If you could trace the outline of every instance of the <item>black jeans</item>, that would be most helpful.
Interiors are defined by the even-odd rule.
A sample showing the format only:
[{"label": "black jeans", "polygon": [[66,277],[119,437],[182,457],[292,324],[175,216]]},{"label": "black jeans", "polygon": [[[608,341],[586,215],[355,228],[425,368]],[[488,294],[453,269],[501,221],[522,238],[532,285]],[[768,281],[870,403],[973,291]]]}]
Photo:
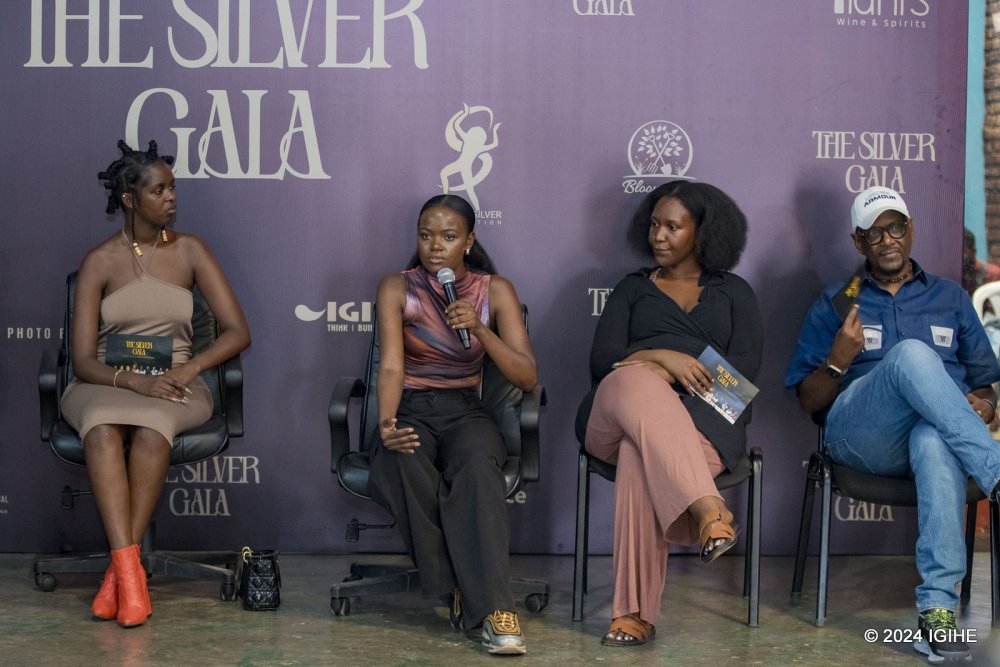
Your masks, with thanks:
[{"label": "black jeans", "polygon": [[372,456],[369,490],[373,497],[395,516],[402,538],[420,574],[422,590],[427,597],[444,597],[457,586],[461,589],[464,622],[468,628],[477,625],[488,614],[497,609],[514,610],[509,584],[509,523],[505,501],[506,484],[502,469],[506,456],[505,442],[494,421],[483,410],[475,390],[405,390],[397,413],[397,428],[412,427],[419,436],[420,445],[414,454],[395,453],[377,444]]}]

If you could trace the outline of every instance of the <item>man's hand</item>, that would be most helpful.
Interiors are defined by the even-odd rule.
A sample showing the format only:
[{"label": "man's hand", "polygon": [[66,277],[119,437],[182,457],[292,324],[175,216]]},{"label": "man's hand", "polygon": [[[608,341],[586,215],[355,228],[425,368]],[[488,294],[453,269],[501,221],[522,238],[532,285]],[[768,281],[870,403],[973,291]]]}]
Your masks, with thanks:
[{"label": "man's hand", "polygon": [[993,403],[986,399],[971,393],[965,395],[968,402],[976,414],[982,419],[984,423],[988,425],[992,423],[996,416],[996,412]]},{"label": "man's hand", "polygon": [[864,336],[861,321],[858,315],[859,306],[855,303],[851,308],[842,325],[837,332],[828,356],[827,362],[844,371],[849,366],[864,347]]}]

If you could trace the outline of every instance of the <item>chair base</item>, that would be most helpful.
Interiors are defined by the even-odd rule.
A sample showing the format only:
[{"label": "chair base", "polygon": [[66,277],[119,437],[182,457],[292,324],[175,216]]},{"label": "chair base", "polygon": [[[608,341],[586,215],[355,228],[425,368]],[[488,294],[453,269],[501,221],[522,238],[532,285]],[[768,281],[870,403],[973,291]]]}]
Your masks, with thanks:
[{"label": "chair base", "polygon": [[[343,582],[332,585],[330,591],[331,600],[330,605],[331,613],[336,616],[346,616],[350,614],[350,599],[375,595],[406,592],[420,590],[420,577],[417,569],[399,565],[385,565],[353,563],[350,569],[350,574]],[[547,606],[549,599],[549,585],[545,582],[536,580],[518,579],[510,579],[511,592],[518,596],[524,596],[525,607],[531,612],[539,612]]]},{"label": "chair base", "polygon": [[[181,557],[180,553],[151,551],[140,554],[147,575],[158,574],[185,579],[215,581],[220,584],[219,597],[225,601],[235,600],[237,591],[236,570],[240,555],[235,552],[183,552],[189,558]],[[103,573],[110,565],[110,554],[105,553],[35,559],[33,565],[34,584],[44,592],[52,592],[58,584],[57,573]]]},{"label": "chair base", "polygon": [[[747,612],[747,625],[754,628],[759,626],[760,582],[760,530],[761,526],[763,455],[760,447],[754,447],[744,457],[737,472],[724,474],[716,479],[717,489],[723,490],[748,481],[747,540],[744,568],[743,597],[748,599]],[[572,620],[582,623],[584,615],[584,599],[587,592],[587,580],[589,549],[589,522],[590,476],[593,472],[610,481],[615,479],[615,468],[587,454],[582,448],[578,460],[577,520],[574,556],[574,574]]]},{"label": "chair base", "polygon": [[[843,495],[871,502],[901,506],[916,506],[914,485],[913,500],[894,502],[894,497],[875,497],[891,485],[899,482],[895,479],[870,476],[853,471],[849,482],[858,488],[860,478],[868,487],[859,487],[868,493],[846,493],[834,479],[834,464],[828,456],[817,451],[810,456],[803,501],[791,595],[791,606],[800,606],[817,486],[821,494],[819,559],[817,579],[816,609],[814,623],[817,627],[825,627],[827,609],[831,520],[833,495]],[[991,626],[997,627],[1000,602],[1000,503],[993,499],[989,503],[991,553]],[[984,497],[970,480],[967,498],[967,513],[965,537],[966,557],[966,573],[961,584],[960,603],[965,609],[971,597],[972,567],[978,502]],[[822,447],[822,432],[819,441]]]}]

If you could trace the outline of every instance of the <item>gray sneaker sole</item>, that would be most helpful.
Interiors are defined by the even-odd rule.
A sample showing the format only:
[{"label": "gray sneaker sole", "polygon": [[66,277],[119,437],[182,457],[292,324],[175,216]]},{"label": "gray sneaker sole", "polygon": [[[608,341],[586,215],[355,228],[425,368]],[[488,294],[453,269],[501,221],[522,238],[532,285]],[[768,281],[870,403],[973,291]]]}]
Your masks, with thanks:
[{"label": "gray sneaker sole", "polygon": [[947,662],[967,662],[972,660],[971,652],[951,654],[939,654],[934,652],[925,640],[913,641],[913,646],[914,650],[926,656],[929,664],[943,664]]},{"label": "gray sneaker sole", "polygon": [[482,633],[482,642],[483,646],[487,647],[489,653],[496,655],[521,655],[526,653],[526,647],[524,641],[523,636],[507,635],[497,635],[496,638],[500,640],[495,642],[488,631],[484,629]]}]

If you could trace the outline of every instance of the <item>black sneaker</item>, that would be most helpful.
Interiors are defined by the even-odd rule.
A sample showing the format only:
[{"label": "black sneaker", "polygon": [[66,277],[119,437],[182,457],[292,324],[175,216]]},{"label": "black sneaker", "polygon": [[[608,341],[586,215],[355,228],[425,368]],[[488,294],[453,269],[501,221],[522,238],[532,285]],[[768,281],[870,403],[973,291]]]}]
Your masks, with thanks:
[{"label": "black sneaker", "polygon": [[913,643],[913,648],[918,652],[926,655],[930,664],[938,664],[948,661],[972,660],[970,649],[964,638],[964,634],[957,628],[954,611],[942,608],[933,608],[920,613],[918,617],[918,638]]}]

